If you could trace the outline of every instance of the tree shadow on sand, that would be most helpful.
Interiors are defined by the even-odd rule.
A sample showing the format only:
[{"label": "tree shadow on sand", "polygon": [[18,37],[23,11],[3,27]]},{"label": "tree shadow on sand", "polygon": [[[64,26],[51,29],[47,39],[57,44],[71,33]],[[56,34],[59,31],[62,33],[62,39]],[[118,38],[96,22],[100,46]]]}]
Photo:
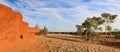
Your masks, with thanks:
[{"label": "tree shadow on sand", "polygon": [[107,41],[105,42],[101,42],[101,45],[107,46],[111,47],[120,48],[120,42],[113,42]]},{"label": "tree shadow on sand", "polygon": [[84,39],[84,36],[58,36],[61,37],[69,38],[80,39]]},{"label": "tree shadow on sand", "polygon": [[[81,42],[81,41],[77,39],[73,39],[73,37],[63,36],[45,36],[45,37],[58,39],[64,40],[77,42]],[[74,38],[75,38],[75,37],[74,36]]]}]

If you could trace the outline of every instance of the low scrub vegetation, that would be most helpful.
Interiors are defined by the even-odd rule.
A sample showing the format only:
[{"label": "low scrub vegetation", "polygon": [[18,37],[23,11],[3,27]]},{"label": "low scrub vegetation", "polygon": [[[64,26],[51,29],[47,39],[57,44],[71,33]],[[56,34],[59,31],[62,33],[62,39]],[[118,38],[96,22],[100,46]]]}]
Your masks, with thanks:
[{"label": "low scrub vegetation", "polygon": [[115,35],[115,38],[120,39],[120,30],[116,29],[112,32],[111,31],[112,35]]},{"label": "low scrub vegetation", "polygon": [[47,35],[48,31],[46,27],[44,25],[44,29],[42,29],[37,33],[35,34],[38,35]]}]

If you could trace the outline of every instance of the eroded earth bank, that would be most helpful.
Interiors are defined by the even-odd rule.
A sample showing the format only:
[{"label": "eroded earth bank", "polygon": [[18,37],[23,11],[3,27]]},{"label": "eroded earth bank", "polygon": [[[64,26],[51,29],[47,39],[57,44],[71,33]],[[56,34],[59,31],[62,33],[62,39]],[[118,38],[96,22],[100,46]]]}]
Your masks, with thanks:
[{"label": "eroded earth bank", "polygon": [[40,45],[37,38],[36,37],[35,33],[39,31],[41,29],[36,28],[32,28],[28,26],[28,23],[24,22],[23,23],[23,18],[21,13],[14,11],[10,8],[4,5],[0,4],[0,52],[36,52],[40,51],[45,52],[42,50],[42,46],[43,47],[45,46]]}]

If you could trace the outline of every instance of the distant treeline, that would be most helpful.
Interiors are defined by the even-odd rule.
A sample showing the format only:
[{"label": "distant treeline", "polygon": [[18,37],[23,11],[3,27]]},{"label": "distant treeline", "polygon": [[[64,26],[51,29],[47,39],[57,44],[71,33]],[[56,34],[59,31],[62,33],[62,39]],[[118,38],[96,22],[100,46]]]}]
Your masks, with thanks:
[{"label": "distant treeline", "polygon": [[[77,32],[49,32],[47,33],[54,34],[70,34],[77,35]],[[106,32],[94,32],[100,35],[106,35]],[[119,33],[120,35],[120,32],[107,32],[107,34],[114,34]],[[84,34],[83,32],[82,34]]]},{"label": "distant treeline", "polygon": [[77,32],[49,32],[47,33],[54,34],[77,34]]}]

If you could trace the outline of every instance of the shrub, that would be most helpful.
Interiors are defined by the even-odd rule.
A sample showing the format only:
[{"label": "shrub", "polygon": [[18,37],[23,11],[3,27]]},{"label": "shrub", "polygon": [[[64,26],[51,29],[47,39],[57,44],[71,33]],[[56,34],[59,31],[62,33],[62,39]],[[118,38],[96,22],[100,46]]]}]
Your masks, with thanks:
[{"label": "shrub", "polygon": [[114,34],[116,39],[117,38],[120,39],[120,30],[116,29],[113,29],[115,30],[111,32],[113,36]]},{"label": "shrub", "polygon": [[120,34],[116,34],[115,37],[119,39],[120,39]]},{"label": "shrub", "polygon": [[115,35],[115,39],[116,38],[120,39],[120,31],[116,31],[118,32],[112,32],[112,35]]},{"label": "shrub", "polygon": [[76,25],[77,31],[77,35],[82,35],[83,31],[83,27],[80,25]]},{"label": "shrub", "polygon": [[43,28],[45,29],[41,29],[38,33],[35,34],[38,35],[47,35],[48,31],[46,27]]}]

